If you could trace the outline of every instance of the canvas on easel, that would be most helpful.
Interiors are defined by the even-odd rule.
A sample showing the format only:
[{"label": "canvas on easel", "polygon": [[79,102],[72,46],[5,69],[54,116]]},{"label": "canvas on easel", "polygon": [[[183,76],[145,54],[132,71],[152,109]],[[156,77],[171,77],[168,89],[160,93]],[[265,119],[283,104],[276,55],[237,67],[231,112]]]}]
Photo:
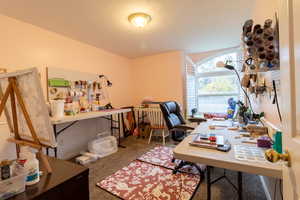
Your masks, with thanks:
[{"label": "canvas on easel", "polygon": [[46,158],[42,153],[42,147],[56,147],[56,142],[53,131],[46,103],[43,95],[40,81],[36,67],[31,69],[18,71],[4,74],[0,74],[0,86],[3,93],[0,106],[0,116],[6,108],[6,117],[12,120],[12,127],[14,138],[8,140],[14,142],[18,145],[26,145],[37,149],[38,153],[48,172],[51,172],[51,168]]}]

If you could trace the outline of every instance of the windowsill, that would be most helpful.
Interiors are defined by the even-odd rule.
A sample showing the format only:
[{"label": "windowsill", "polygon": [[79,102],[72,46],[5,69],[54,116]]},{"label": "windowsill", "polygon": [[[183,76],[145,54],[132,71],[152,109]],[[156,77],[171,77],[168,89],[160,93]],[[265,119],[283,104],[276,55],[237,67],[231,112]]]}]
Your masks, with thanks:
[{"label": "windowsill", "polygon": [[202,96],[238,96],[241,94],[239,93],[218,93],[220,94],[214,93],[216,94],[199,94],[197,95],[201,97]]}]

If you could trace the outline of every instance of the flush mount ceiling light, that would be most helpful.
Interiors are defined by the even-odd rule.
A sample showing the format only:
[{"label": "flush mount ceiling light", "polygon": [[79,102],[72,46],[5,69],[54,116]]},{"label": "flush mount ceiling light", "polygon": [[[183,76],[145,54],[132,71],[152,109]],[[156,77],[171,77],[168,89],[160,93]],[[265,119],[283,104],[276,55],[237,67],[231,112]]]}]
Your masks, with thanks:
[{"label": "flush mount ceiling light", "polygon": [[145,13],[134,13],[130,15],[129,15],[128,19],[130,23],[132,23],[134,26],[139,27],[143,27],[147,25],[152,19],[151,16]]}]

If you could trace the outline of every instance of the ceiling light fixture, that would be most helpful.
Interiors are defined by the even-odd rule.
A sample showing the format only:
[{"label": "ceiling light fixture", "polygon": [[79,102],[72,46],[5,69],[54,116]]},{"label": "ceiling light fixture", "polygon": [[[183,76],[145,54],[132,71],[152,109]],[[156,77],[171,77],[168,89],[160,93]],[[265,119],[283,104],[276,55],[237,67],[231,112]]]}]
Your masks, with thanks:
[{"label": "ceiling light fixture", "polygon": [[145,13],[134,13],[128,16],[128,18],[129,22],[133,24],[134,26],[139,27],[140,27],[140,28],[145,26],[152,20],[151,16]]}]

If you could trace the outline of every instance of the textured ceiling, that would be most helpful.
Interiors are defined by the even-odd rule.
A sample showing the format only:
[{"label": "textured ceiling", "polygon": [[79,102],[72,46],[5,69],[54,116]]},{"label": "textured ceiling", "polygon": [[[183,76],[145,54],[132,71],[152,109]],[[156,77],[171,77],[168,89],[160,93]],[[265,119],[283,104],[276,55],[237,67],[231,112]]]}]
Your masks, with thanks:
[{"label": "textured ceiling", "polygon": [[[133,58],[173,50],[183,50],[190,53],[205,51],[235,46],[240,43],[240,35],[243,22],[251,16],[254,0],[140,0],[29,0],[0,0],[0,13],[20,20],[89,44],[112,52],[126,57]],[[137,28],[131,25],[127,19],[128,15],[134,12],[146,12],[152,16],[152,22],[144,28]]]}]

